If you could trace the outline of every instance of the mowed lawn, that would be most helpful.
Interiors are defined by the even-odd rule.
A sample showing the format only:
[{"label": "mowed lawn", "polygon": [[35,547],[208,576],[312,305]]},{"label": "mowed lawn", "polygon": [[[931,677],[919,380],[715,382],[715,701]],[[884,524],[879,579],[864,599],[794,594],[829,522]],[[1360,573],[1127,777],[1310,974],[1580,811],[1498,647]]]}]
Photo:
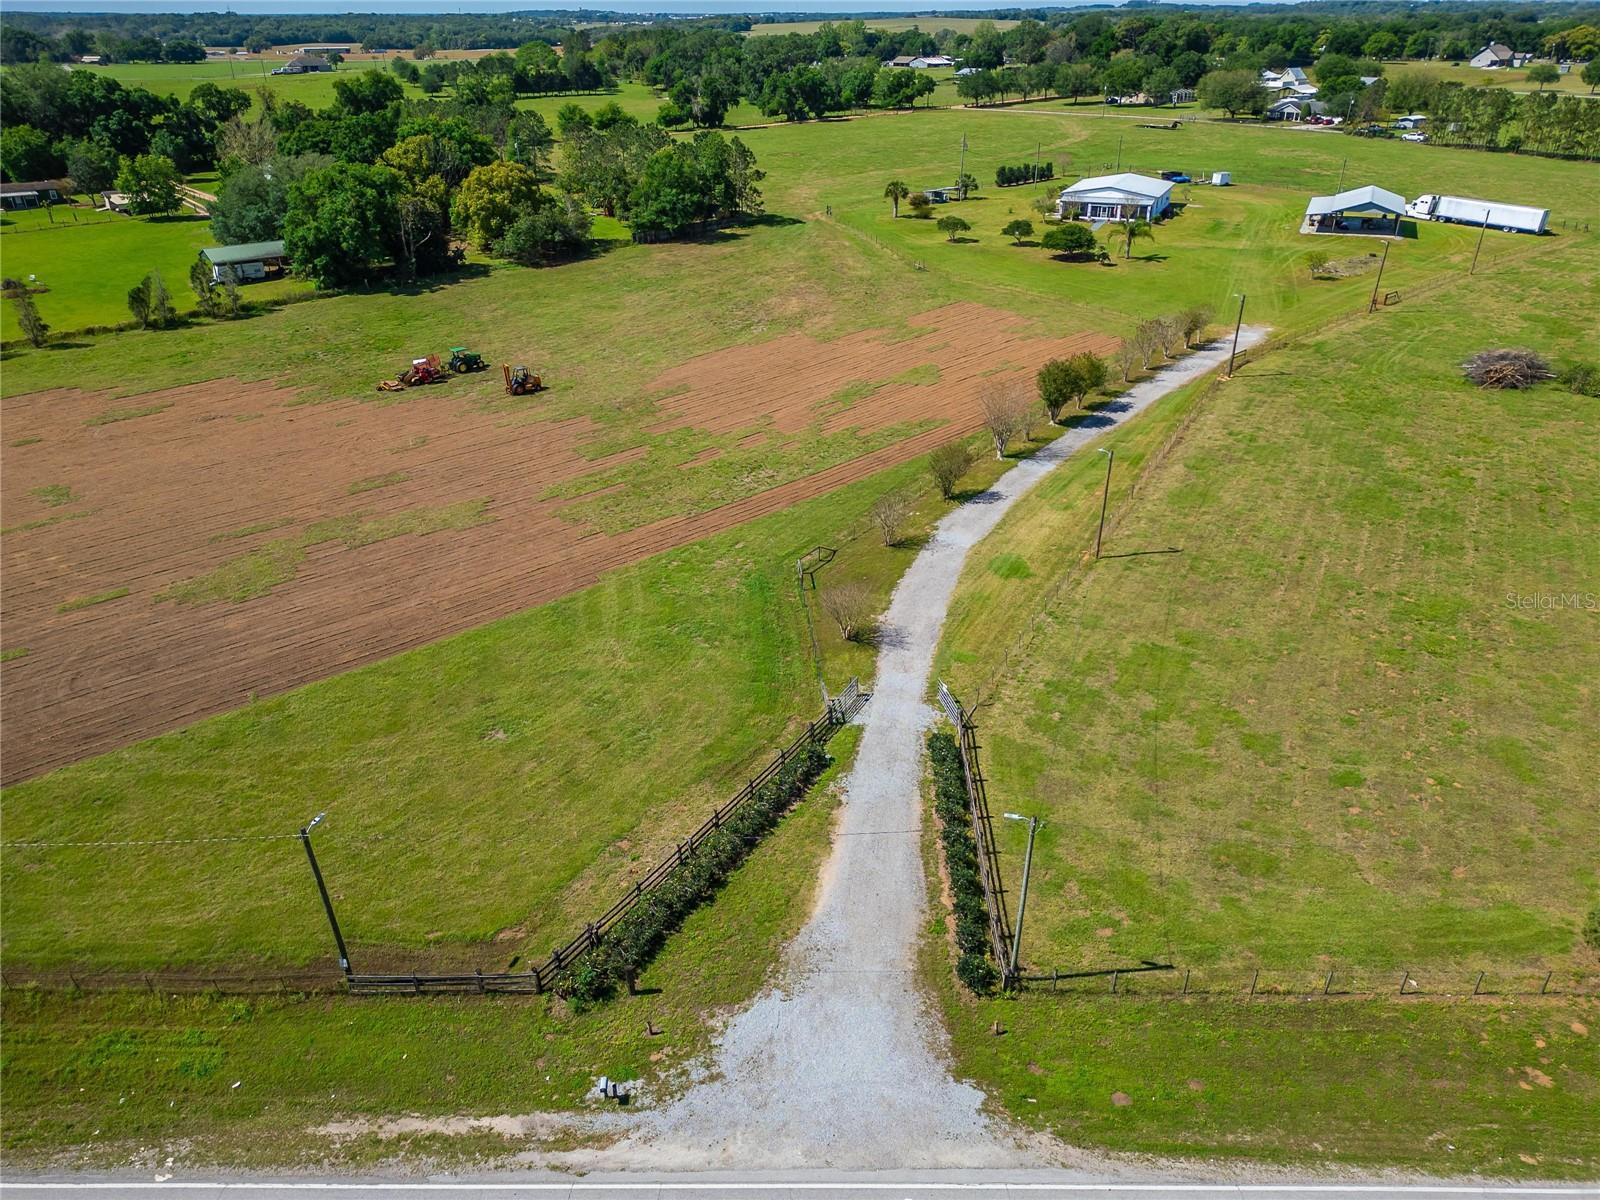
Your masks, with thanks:
[{"label": "mowed lawn", "polygon": [[[1460,380],[1459,361],[1484,345],[1533,345],[1556,358],[1594,356],[1600,261],[1591,244],[1545,264],[1516,264],[1319,333],[1251,365],[1214,395],[1178,449],[1153,471],[1119,458],[1105,558],[1089,567],[1104,459],[1054,477],[1006,520],[964,579],[941,654],[946,679],[978,699],[994,807],[1042,816],[1022,957],[1044,971],[1170,961],[1196,970],[1196,985],[1241,992],[1259,967],[1264,988],[1319,991],[1330,969],[1339,988],[1388,991],[1405,968],[1431,991],[1470,991],[1480,969],[1491,988],[1532,988],[1549,969],[1568,987],[1600,966],[1577,932],[1600,898],[1597,712],[1600,465],[1595,455],[1600,403],[1551,384],[1525,392],[1480,391]],[[1022,843],[1008,822],[1000,834],[1009,872],[1018,872]]]},{"label": "mowed lawn", "polygon": [[1446,82],[1475,87],[1500,86],[1516,92],[1550,91],[1581,95],[1593,95],[1595,90],[1581,80],[1581,68],[1575,68],[1561,75],[1557,83],[1541,86],[1527,81],[1527,68],[1505,69],[1479,69],[1463,63],[1442,63],[1422,61],[1385,62],[1385,77],[1391,80],[1409,74],[1419,74]]},{"label": "mowed lawn", "polygon": [[[49,288],[33,297],[37,310],[53,330],[69,331],[130,321],[125,296],[147,273],[158,272],[179,310],[192,309],[196,303],[188,274],[201,249],[216,244],[206,218],[194,214],[144,218],[96,212],[90,208],[56,208],[49,215],[42,209],[9,214],[0,222],[0,262],[6,275],[15,278],[37,277],[35,285]],[[255,301],[306,288],[291,280],[274,280],[242,287],[240,295]],[[21,337],[13,304],[6,304],[0,314],[0,335],[9,340]],[[71,347],[57,346],[47,352],[52,355],[68,354]]]}]

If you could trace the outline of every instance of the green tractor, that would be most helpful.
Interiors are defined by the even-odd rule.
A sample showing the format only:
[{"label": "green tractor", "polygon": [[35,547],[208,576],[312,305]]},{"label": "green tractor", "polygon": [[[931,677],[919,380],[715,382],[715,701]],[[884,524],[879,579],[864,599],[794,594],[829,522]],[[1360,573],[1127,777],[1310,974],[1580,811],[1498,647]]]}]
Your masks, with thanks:
[{"label": "green tractor", "polygon": [[464,373],[473,372],[485,369],[488,365],[483,356],[464,347],[452,347],[450,351],[449,370],[455,373]]}]

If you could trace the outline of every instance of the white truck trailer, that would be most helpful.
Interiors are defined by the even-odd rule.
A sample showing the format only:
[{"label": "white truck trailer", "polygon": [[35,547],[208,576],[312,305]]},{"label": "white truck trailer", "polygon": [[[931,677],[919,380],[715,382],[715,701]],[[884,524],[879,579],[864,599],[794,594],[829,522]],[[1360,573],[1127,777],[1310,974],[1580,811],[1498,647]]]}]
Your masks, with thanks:
[{"label": "white truck trailer", "polygon": [[1456,196],[1424,194],[1407,206],[1407,212],[1415,218],[1495,228],[1510,232],[1541,233],[1545,231],[1549,216],[1549,210]]}]

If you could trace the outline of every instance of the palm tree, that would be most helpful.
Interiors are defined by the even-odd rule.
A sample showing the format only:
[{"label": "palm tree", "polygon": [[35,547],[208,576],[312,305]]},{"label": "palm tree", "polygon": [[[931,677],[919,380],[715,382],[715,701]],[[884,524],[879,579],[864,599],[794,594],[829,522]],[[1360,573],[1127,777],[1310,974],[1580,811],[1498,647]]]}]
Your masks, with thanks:
[{"label": "palm tree", "polygon": [[1134,241],[1140,238],[1154,239],[1153,227],[1149,221],[1136,218],[1126,218],[1119,221],[1108,222],[1112,240],[1120,238],[1124,241],[1124,258],[1131,258],[1131,252]]},{"label": "palm tree", "polygon": [[893,207],[893,217],[898,218],[898,207],[901,200],[910,195],[910,189],[903,181],[896,179],[891,181],[886,185],[883,195],[891,200]]}]

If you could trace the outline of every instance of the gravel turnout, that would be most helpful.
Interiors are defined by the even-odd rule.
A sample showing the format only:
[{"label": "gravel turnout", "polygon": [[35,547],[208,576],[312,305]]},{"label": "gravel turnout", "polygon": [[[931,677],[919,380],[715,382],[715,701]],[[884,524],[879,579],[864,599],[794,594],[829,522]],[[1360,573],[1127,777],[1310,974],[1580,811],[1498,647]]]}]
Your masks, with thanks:
[{"label": "gravel turnout", "polygon": [[[732,1018],[701,1078],[680,1100],[641,1115],[634,1131],[594,1158],[595,1167],[671,1169],[930,1168],[1038,1165],[1047,1151],[985,1113],[981,1091],[950,1076],[944,1032],[916,977],[916,947],[928,919],[919,834],[922,737],[936,717],[926,699],[932,660],[950,599],[968,552],[1042,476],[1109,428],[1103,424],[1070,431],[1002,476],[994,487],[946,516],[897,587],[885,616],[875,689],[862,717],[863,733],[814,914],[788,949],[774,983],[747,1009]],[[1127,420],[1164,395],[1227,362],[1227,342],[1197,352],[1132,388],[1104,411],[1113,425]],[[1266,331],[1246,329],[1240,346],[1259,343]]]}]

